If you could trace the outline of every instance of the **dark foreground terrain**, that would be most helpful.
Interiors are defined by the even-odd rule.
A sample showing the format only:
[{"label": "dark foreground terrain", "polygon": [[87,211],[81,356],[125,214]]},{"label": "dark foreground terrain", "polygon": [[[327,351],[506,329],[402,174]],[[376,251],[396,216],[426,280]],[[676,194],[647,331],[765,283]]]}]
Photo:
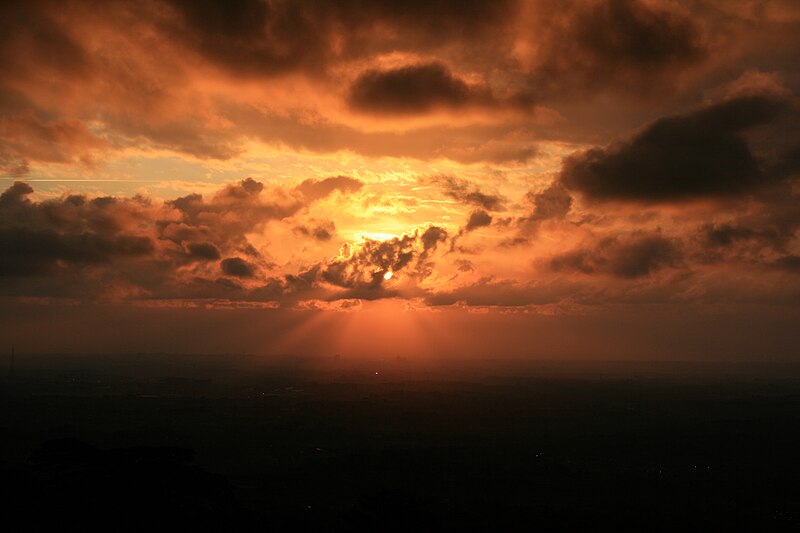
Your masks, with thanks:
[{"label": "dark foreground terrain", "polygon": [[791,366],[669,364],[443,364],[425,367],[400,360],[376,363],[290,359],[263,362],[249,356],[18,357],[15,372],[3,380],[0,402],[0,486],[5,522],[21,524],[13,530],[177,530],[462,531],[607,531],[798,531],[800,522],[800,372]]}]

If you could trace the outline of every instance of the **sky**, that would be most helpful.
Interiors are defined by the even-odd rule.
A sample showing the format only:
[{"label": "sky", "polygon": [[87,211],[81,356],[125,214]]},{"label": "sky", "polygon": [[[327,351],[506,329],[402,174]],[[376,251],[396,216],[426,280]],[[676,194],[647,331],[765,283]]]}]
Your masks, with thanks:
[{"label": "sky", "polygon": [[11,0],[0,11],[0,339],[32,352],[232,352],[379,357],[482,357],[800,360],[800,105],[800,4],[791,0],[507,0],[377,1],[198,0],[84,1]]}]

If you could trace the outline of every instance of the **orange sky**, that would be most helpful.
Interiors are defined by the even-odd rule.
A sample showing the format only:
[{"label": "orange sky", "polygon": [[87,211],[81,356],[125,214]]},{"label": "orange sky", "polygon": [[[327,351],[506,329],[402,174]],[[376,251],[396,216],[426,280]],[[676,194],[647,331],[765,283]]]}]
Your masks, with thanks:
[{"label": "orange sky", "polygon": [[654,358],[797,358],[800,291],[800,135],[797,128],[800,51],[800,8],[793,0],[431,1],[389,2],[358,0],[316,3],[278,0],[102,2],[4,2],[0,22],[0,304],[0,337],[39,351],[226,351],[372,355]]}]

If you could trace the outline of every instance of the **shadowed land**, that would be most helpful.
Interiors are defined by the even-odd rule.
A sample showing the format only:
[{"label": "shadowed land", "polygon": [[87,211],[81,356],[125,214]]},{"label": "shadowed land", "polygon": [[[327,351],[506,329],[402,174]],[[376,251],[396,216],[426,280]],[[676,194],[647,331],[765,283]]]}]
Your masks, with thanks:
[{"label": "shadowed land", "polygon": [[3,501],[35,528],[62,527],[68,523],[136,530],[158,524],[228,530],[309,528],[342,531],[601,529],[646,530],[757,528],[761,530],[794,530],[800,520],[796,483],[800,468],[800,380],[796,365],[609,363],[537,363],[505,362],[420,364],[404,360],[360,361],[283,358],[266,361],[247,356],[186,356],[154,355],[19,358],[14,379],[4,381],[0,414]]}]

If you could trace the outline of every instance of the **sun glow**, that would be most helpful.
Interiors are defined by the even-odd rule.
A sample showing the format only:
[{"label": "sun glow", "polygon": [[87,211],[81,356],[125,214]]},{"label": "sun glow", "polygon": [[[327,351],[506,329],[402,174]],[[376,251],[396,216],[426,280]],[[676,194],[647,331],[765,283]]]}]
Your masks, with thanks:
[{"label": "sun glow", "polygon": [[387,271],[383,276],[384,280],[390,280],[393,276],[393,272],[391,271]]},{"label": "sun glow", "polygon": [[399,238],[399,235],[393,233],[371,232],[359,232],[357,235],[358,238],[365,239],[383,241]]}]

